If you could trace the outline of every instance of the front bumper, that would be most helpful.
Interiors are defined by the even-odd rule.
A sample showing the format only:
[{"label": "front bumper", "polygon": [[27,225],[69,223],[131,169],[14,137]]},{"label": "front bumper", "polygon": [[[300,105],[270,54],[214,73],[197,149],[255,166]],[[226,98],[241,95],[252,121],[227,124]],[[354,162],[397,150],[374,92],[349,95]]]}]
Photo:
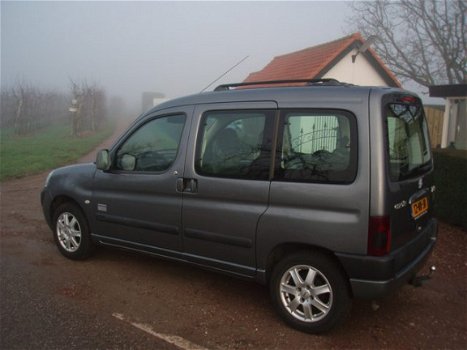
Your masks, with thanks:
[{"label": "front bumper", "polygon": [[336,254],[348,275],[353,294],[357,298],[377,298],[388,294],[411,280],[422,267],[428,259],[434,247],[437,238],[438,224],[436,219],[431,219],[430,223],[426,226],[425,230],[413,240],[395,251],[386,256],[382,257],[358,256],[346,254]]},{"label": "front bumper", "polygon": [[44,188],[41,193],[41,198],[40,196],[43,214],[46,221],[50,228],[52,228],[52,220],[50,211],[52,200],[52,198],[50,194],[47,190],[47,188]]}]

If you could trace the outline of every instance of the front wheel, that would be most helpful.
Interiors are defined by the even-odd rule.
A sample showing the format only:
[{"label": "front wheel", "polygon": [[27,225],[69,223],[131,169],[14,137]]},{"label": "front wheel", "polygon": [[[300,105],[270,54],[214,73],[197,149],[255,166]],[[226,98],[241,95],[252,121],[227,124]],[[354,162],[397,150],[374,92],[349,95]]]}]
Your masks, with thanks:
[{"label": "front wheel", "polygon": [[286,257],[277,264],[273,271],[270,285],[272,300],[276,309],[281,317],[293,328],[310,333],[321,333],[332,329],[345,319],[350,310],[351,302],[348,284],[342,272],[333,260],[324,254],[314,251],[304,251]]},{"label": "front wheel", "polygon": [[64,203],[55,210],[54,217],[54,240],[60,252],[66,257],[72,259],[86,259],[92,252],[94,247],[90,235],[88,224],[84,215],[78,206],[72,203]]}]

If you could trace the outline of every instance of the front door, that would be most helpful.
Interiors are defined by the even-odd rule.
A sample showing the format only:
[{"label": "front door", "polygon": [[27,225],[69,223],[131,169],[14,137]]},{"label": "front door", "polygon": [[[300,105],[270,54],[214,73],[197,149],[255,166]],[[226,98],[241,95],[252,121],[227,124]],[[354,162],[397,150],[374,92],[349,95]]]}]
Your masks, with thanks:
[{"label": "front door", "polygon": [[95,176],[94,197],[95,201],[94,236],[107,244],[120,245],[178,256],[181,249],[181,225],[182,193],[177,191],[177,178],[183,174],[186,148],[192,111],[192,106],[183,109],[166,110],[149,118],[145,118],[130,129],[126,134],[111,150],[112,165],[109,171],[98,170]]},{"label": "front door", "polygon": [[273,145],[273,138],[277,107],[275,102],[241,103],[198,106],[195,110],[195,116],[190,139],[195,146],[188,150],[184,177],[179,189],[184,192],[183,207],[183,225],[184,229],[183,244],[186,259],[193,262],[245,275],[253,275],[255,271],[256,228],[260,217],[267,210],[270,182],[271,152]]}]

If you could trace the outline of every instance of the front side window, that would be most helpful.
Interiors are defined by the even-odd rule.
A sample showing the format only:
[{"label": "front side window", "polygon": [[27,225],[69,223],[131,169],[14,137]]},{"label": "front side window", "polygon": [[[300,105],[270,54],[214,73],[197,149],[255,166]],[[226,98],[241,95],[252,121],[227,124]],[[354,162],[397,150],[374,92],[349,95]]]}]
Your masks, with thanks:
[{"label": "front side window", "polygon": [[114,166],[115,170],[145,172],[159,172],[167,170],[173,164],[177,155],[181,137],[186,119],[185,115],[172,115],[154,119],[145,124],[133,133],[123,144],[117,151]]},{"label": "front side window", "polygon": [[421,104],[415,102],[415,98],[413,103],[390,103],[386,106],[387,136],[387,144],[389,156],[389,171],[391,180],[398,181],[416,176],[431,169],[431,156],[427,125]]},{"label": "front side window", "polygon": [[207,113],[202,117],[197,148],[196,163],[196,170],[199,174],[207,176],[248,179],[267,179],[269,175],[271,155],[271,148],[272,120],[275,112],[267,111],[213,111]]},{"label": "front side window", "polygon": [[352,182],[356,175],[357,163],[357,153],[356,124],[354,116],[347,112],[335,111],[289,111],[282,114],[283,125],[281,146],[279,150],[280,154],[280,162],[278,166],[276,178],[279,180],[332,183],[347,183]]}]

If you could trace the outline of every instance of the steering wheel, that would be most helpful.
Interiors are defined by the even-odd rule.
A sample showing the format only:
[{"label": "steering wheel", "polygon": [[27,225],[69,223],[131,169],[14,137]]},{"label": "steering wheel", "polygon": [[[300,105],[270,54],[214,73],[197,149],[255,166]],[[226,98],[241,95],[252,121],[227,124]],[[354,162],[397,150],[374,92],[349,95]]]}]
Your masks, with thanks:
[{"label": "steering wheel", "polygon": [[147,151],[142,153],[137,157],[136,166],[136,170],[151,171],[159,171],[164,169],[161,169],[167,165],[167,159],[160,152],[151,150],[152,151]]}]

